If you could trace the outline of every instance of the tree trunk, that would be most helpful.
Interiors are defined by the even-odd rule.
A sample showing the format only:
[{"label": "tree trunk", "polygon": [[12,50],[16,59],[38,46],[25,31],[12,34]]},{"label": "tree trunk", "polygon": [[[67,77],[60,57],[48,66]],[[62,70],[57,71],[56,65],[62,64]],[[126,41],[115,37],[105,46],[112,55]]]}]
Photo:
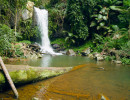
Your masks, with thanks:
[{"label": "tree trunk", "polygon": [[17,25],[17,10],[18,12],[17,4],[17,0],[16,0],[16,4],[15,17],[15,35],[16,37]]},{"label": "tree trunk", "polygon": [[8,81],[8,82],[10,85],[17,99],[18,97],[18,93],[11,78],[5,66],[1,57],[0,58],[0,63],[3,71]]}]

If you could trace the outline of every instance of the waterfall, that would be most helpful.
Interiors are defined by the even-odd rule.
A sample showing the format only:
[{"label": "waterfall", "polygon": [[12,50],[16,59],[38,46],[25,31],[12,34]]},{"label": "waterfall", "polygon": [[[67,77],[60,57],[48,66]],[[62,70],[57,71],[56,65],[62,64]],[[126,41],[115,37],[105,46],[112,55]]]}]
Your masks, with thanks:
[{"label": "waterfall", "polygon": [[51,48],[50,41],[48,35],[48,11],[44,9],[41,9],[34,7],[34,10],[36,14],[36,20],[39,30],[41,34],[41,49],[43,53],[51,54],[58,55],[62,55],[60,53],[56,53],[54,52],[52,46]]}]

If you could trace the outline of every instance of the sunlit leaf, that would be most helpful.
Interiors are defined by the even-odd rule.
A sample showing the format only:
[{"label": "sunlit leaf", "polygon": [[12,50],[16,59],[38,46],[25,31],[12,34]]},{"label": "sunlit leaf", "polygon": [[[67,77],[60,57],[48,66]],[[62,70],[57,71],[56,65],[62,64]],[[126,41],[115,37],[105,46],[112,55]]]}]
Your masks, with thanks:
[{"label": "sunlit leaf", "polygon": [[103,9],[101,9],[100,13],[106,13],[104,12],[106,11],[104,7]]},{"label": "sunlit leaf", "polygon": [[101,21],[100,26],[104,26],[105,24],[106,23],[102,22]]},{"label": "sunlit leaf", "polygon": [[96,22],[92,21],[90,25],[90,27],[96,26]]},{"label": "sunlit leaf", "polygon": [[65,41],[68,41],[69,39],[69,37],[67,37],[66,36]]},{"label": "sunlit leaf", "polygon": [[99,21],[101,19],[102,19],[103,16],[100,14],[98,16]]},{"label": "sunlit leaf", "polygon": [[103,16],[103,20],[107,20],[108,19],[107,16]]},{"label": "sunlit leaf", "polygon": [[101,27],[102,26],[97,26],[97,30],[99,30]]},{"label": "sunlit leaf", "polygon": [[119,29],[120,28],[116,25],[112,25],[112,29],[115,31],[118,31]]},{"label": "sunlit leaf", "polygon": [[123,11],[120,6],[110,6],[110,9],[117,11]]}]

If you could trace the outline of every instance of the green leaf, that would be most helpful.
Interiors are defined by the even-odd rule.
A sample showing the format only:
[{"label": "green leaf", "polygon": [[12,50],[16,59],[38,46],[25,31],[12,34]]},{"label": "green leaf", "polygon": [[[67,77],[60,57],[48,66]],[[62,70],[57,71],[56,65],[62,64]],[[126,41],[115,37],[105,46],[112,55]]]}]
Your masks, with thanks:
[{"label": "green leaf", "polygon": [[69,31],[68,35],[71,37],[73,34],[74,33],[70,33]]},{"label": "green leaf", "polygon": [[117,11],[123,11],[123,8],[122,10],[120,6],[110,6],[110,9]]},{"label": "green leaf", "polygon": [[109,3],[109,0],[104,0],[105,3]]},{"label": "green leaf", "polygon": [[101,22],[100,25],[102,27],[106,24],[103,22]]},{"label": "green leaf", "polygon": [[103,16],[100,14],[98,16],[99,21],[101,19],[102,19]]},{"label": "green leaf", "polygon": [[103,9],[101,9],[100,13],[106,13],[104,12],[106,11],[104,7]]},{"label": "green leaf", "polygon": [[74,43],[75,43],[75,40],[73,39],[70,40]]},{"label": "green leaf", "polygon": [[99,30],[101,27],[102,26],[97,26],[97,30]]},{"label": "green leaf", "polygon": [[124,2],[120,1],[118,1],[114,4],[119,5],[123,3]]},{"label": "green leaf", "polygon": [[96,22],[92,21],[90,25],[90,27],[96,26],[97,25]]},{"label": "green leaf", "polygon": [[115,31],[118,31],[119,29],[120,28],[116,25],[112,25],[112,29]]},{"label": "green leaf", "polygon": [[65,41],[68,41],[69,39],[69,37],[67,37],[66,36]]},{"label": "green leaf", "polygon": [[98,17],[98,14],[95,14],[90,17]]},{"label": "green leaf", "polygon": [[108,17],[107,16],[103,16],[103,20],[107,21]]}]

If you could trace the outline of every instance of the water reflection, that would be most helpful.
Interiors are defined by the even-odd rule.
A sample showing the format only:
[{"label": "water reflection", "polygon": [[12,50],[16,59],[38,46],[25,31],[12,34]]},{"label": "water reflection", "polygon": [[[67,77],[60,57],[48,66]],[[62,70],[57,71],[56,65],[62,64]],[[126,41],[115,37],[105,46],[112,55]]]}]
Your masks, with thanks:
[{"label": "water reflection", "polygon": [[[103,94],[109,98],[111,100],[130,100],[130,69],[129,65],[119,65],[109,62],[104,62],[106,61],[100,62],[96,62],[87,58],[88,57],[84,57],[76,56],[78,57],[66,56],[54,56],[44,55],[42,59],[32,60],[28,63],[33,66],[39,66],[43,67],[50,66],[59,66],[57,67],[64,66],[72,66],[82,64],[86,64],[86,66],[81,68],[77,70],[72,71],[63,75],[36,83],[23,86],[23,87],[18,88],[19,95],[19,99],[22,100],[32,100],[33,96],[39,98],[39,100],[78,100],[100,100],[102,99],[97,99],[98,94]],[[13,91],[8,91],[10,92],[6,92],[0,93],[0,98],[9,98],[6,100],[14,100],[12,96],[13,96]],[[88,95],[90,95],[88,99],[87,98]],[[104,68],[103,70],[101,69]]]},{"label": "water reflection", "polygon": [[52,61],[52,57],[49,55],[44,55],[42,59],[41,60],[41,67],[49,67]]},{"label": "water reflection", "polygon": [[19,65],[27,65],[37,67],[37,66],[40,67],[71,67],[83,64],[92,63],[96,63],[96,61],[94,60],[89,59],[88,57],[74,56],[68,56],[64,55],[60,56],[43,55],[43,57],[38,59],[28,59],[24,61],[15,61],[11,62],[5,61],[6,64]]}]

